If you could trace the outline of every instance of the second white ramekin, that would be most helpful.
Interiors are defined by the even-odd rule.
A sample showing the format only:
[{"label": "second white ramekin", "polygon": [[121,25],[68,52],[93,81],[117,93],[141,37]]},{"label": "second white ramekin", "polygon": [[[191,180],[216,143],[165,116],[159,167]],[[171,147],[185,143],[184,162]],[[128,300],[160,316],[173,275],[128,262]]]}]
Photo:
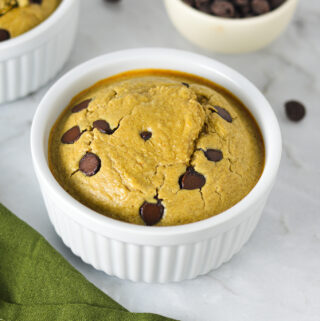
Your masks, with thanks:
[{"label": "second white ramekin", "polygon": [[31,30],[17,37],[0,43],[0,104],[18,99],[27,95],[37,90],[55,76],[65,63],[70,54],[76,33],[79,9],[79,0],[63,0],[59,6],[51,16],[39,25]]},{"label": "second white ramekin", "polygon": [[[50,218],[57,232],[74,253],[98,269],[117,277],[134,281],[155,282],[161,283],[194,278],[220,266],[240,250],[249,238],[256,226],[274,182],[278,170],[281,154],[281,136],[279,126],[271,107],[259,90],[241,75],[222,64],[206,57],[183,51],[153,48],[128,50],[105,55],[86,62],[65,75],[50,89],[41,102],[34,117],[31,135],[31,147],[34,166]],[[48,166],[48,141],[50,130],[59,115],[68,104],[72,97],[97,81],[124,71],[142,68],[155,68],[177,70],[191,73],[211,80],[230,90],[249,108],[259,125],[264,138],[266,154],[264,171],[258,183],[247,196],[233,207],[218,215],[199,222],[179,226],[163,227],[140,226],[118,221],[99,214],[83,205],[63,190],[52,175]]]}]

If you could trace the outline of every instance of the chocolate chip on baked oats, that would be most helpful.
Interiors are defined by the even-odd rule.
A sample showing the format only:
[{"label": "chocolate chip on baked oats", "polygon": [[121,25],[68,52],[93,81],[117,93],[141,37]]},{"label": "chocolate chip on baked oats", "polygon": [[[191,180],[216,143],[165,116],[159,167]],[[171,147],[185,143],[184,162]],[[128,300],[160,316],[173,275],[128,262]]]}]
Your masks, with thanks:
[{"label": "chocolate chip on baked oats", "polygon": [[42,4],[42,0],[30,0],[31,3],[37,4],[41,5]]},{"label": "chocolate chip on baked oats", "polygon": [[97,120],[93,122],[93,128],[95,128],[101,132],[102,133],[110,135],[114,133],[115,130],[112,130],[108,122],[104,120]]},{"label": "chocolate chip on baked oats", "polygon": [[223,158],[223,154],[221,150],[215,149],[207,149],[204,153],[206,157],[209,161],[218,162],[222,160]]},{"label": "chocolate chip on baked oats", "polygon": [[253,13],[259,15],[264,14],[270,11],[270,5],[268,1],[266,0],[252,0],[251,6],[252,8]]},{"label": "chocolate chip on baked oats", "polygon": [[140,133],[140,137],[146,141],[150,139],[152,137],[152,133],[148,131],[144,131]]},{"label": "chocolate chip on baked oats", "polygon": [[85,100],[79,103],[72,108],[72,113],[76,113],[82,111],[82,110],[87,108],[89,104],[92,100],[93,99],[89,99]]},{"label": "chocolate chip on baked oats", "polygon": [[205,177],[201,174],[195,171],[195,169],[191,166],[189,166],[184,174],[180,176],[179,181],[180,188],[183,189],[191,190],[196,189],[200,189],[205,185],[206,181]]},{"label": "chocolate chip on baked oats", "polygon": [[225,109],[219,106],[214,106],[215,109],[219,116],[228,122],[232,123],[232,118],[229,112]]},{"label": "chocolate chip on baked oats", "polygon": [[0,42],[10,39],[10,34],[8,30],[0,28]]},{"label": "chocolate chip on baked oats", "polygon": [[72,144],[77,141],[80,137],[82,133],[81,132],[79,126],[75,126],[65,132],[62,137],[61,140],[62,143],[67,144]]},{"label": "chocolate chip on baked oats", "polygon": [[188,83],[184,82],[182,82],[182,85],[186,86],[188,89],[190,86]]},{"label": "chocolate chip on baked oats", "polygon": [[100,169],[101,165],[101,161],[99,157],[95,154],[91,152],[87,152],[82,158],[79,163],[79,170],[84,174],[89,177],[95,175]]},{"label": "chocolate chip on baked oats", "polygon": [[152,203],[144,202],[140,208],[139,213],[142,219],[147,226],[151,226],[156,224],[162,219],[164,211],[164,207],[161,203],[161,199],[160,201],[159,199],[157,203]]},{"label": "chocolate chip on baked oats", "polygon": [[230,18],[235,16],[235,10],[234,6],[231,2],[220,0],[222,1],[214,1],[210,7],[212,12],[213,13],[217,16],[221,17]]},{"label": "chocolate chip on baked oats", "polygon": [[303,104],[297,101],[289,101],[285,103],[285,108],[287,117],[291,120],[296,122],[301,120],[305,117],[306,111],[306,110]]}]

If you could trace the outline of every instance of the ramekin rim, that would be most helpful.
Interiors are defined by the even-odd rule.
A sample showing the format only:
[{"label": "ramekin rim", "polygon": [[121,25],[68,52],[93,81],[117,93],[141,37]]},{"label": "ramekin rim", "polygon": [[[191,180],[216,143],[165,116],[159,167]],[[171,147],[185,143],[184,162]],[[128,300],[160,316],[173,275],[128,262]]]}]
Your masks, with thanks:
[{"label": "ramekin rim", "polygon": [[[251,206],[258,197],[258,193],[267,192],[274,179],[279,167],[281,155],[282,142],[280,128],[276,117],[269,103],[257,88],[247,79],[239,73],[231,68],[211,58],[201,55],[181,50],[164,48],[137,48],[118,51],[96,57],[77,66],[63,76],[50,88],[41,101],[37,109],[33,120],[31,132],[31,149],[33,162],[37,176],[44,182],[60,201],[78,211],[76,219],[84,219],[94,224],[103,224],[111,228],[117,228],[120,232],[142,233],[146,236],[150,235],[157,237],[162,237],[185,234],[206,230],[229,221],[238,216]],[[270,118],[273,123],[273,131],[269,134],[275,137],[275,143],[268,147],[276,153],[269,153],[267,158],[267,150],[264,170],[256,185],[243,199],[227,210],[217,215],[197,222],[173,226],[147,226],[131,224],[113,219],[98,213],[82,204],[65,191],[59,184],[53,176],[47,164],[45,152],[41,146],[41,140],[38,135],[45,134],[40,132],[38,124],[48,110],[43,107],[46,101],[55,91],[58,86],[67,81],[75,73],[88,67],[103,63],[104,59],[125,55],[132,56],[135,54],[145,55],[155,53],[164,55],[182,55],[190,60],[201,59],[208,63],[211,61],[215,66],[224,69],[223,75],[230,73],[237,76],[240,80],[245,82],[255,93],[264,104],[269,113]],[[266,137],[262,136],[265,142]],[[69,213],[70,217],[74,214]]]},{"label": "ramekin rim", "polygon": [[[207,20],[207,22],[213,22],[229,24],[238,25],[243,25],[253,23],[262,22],[273,19],[275,16],[280,15],[289,8],[290,4],[296,2],[296,3],[300,0],[288,0],[277,8],[265,14],[248,18],[242,18],[244,19],[236,18],[237,19],[226,18],[210,15],[188,5],[181,0],[170,0],[168,1],[176,1],[177,3],[181,3],[181,7],[188,11],[195,17],[200,19]],[[168,0],[164,0],[167,2]]]},{"label": "ramekin rim", "polygon": [[55,25],[56,22],[63,17],[65,13],[69,9],[73,2],[78,0],[62,0],[61,2],[54,12],[46,19],[37,26],[22,34],[16,37],[10,39],[6,41],[0,43],[0,51],[10,50],[14,47],[16,47],[30,41],[46,32],[50,28]]}]

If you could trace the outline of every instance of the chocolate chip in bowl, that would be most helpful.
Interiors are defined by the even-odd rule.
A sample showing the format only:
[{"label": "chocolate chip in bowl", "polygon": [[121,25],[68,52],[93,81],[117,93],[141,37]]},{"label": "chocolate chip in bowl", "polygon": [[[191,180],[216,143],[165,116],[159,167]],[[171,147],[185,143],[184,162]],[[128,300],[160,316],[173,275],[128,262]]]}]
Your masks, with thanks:
[{"label": "chocolate chip in bowl", "polygon": [[264,14],[276,9],[282,5],[286,0],[182,0],[183,2],[192,7],[201,11],[218,17],[229,18],[247,18]]}]

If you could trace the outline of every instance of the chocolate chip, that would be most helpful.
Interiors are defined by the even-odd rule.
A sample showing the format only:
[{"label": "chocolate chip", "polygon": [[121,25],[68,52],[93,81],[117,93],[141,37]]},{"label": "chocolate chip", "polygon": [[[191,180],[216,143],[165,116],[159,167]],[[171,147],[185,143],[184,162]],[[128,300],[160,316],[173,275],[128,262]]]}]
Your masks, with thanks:
[{"label": "chocolate chip", "polygon": [[221,150],[213,149],[207,149],[204,153],[206,157],[209,161],[218,162],[222,160],[223,158],[223,154]]},{"label": "chocolate chip", "polygon": [[227,1],[222,1],[215,1],[211,6],[211,10],[214,15],[221,17],[230,18],[235,16],[235,9],[233,4]]},{"label": "chocolate chip", "polygon": [[7,40],[11,38],[9,31],[5,29],[0,29],[0,42]]},{"label": "chocolate chip", "polygon": [[287,0],[269,0],[272,10],[273,9],[277,8],[285,2]]},{"label": "chocolate chip", "polygon": [[80,137],[82,133],[81,132],[79,126],[75,126],[65,132],[62,137],[61,140],[62,143],[67,144],[72,144],[77,141]]},{"label": "chocolate chip", "polygon": [[87,99],[76,105],[72,108],[72,113],[76,113],[82,111],[82,110],[87,108],[92,99]]},{"label": "chocolate chip", "polygon": [[195,4],[195,0],[181,0],[188,5],[193,7]]},{"label": "chocolate chip", "polygon": [[156,224],[162,219],[164,211],[164,206],[162,205],[160,200],[159,199],[157,203],[152,203],[144,202],[140,208],[139,211],[141,217],[147,226],[151,226]]},{"label": "chocolate chip", "polygon": [[270,11],[270,6],[267,0],[252,0],[251,6],[252,8],[253,13],[257,14],[258,15],[264,14]]},{"label": "chocolate chip", "polygon": [[182,85],[186,86],[188,89],[190,86],[188,83],[184,82],[182,82]]},{"label": "chocolate chip", "polygon": [[42,4],[42,0],[31,0],[30,2],[32,3],[41,5]]},{"label": "chocolate chip", "polygon": [[214,107],[217,111],[218,115],[228,122],[232,123],[232,118],[228,111],[227,110],[223,108],[218,106],[214,106]]},{"label": "chocolate chip", "polygon": [[87,176],[92,176],[96,174],[100,169],[101,165],[101,161],[99,157],[95,154],[90,152],[87,152],[82,158],[79,163],[79,169],[81,172]]},{"label": "chocolate chip", "polygon": [[184,174],[180,176],[179,180],[180,188],[183,189],[191,190],[201,188],[203,187],[206,181],[205,177],[201,174],[195,171],[193,167],[189,166]]},{"label": "chocolate chip", "polygon": [[145,131],[140,133],[141,138],[145,140],[145,141],[149,140],[152,136],[152,133],[148,131]]},{"label": "chocolate chip", "polygon": [[93,128],[95,128],[99,130],[102,133],[110,135],[116,130],[113,130],[111,129],[109,123],[104,120],[97,120],[93,122]]},{"label": "chocolate chip", "polygon": [[251,9],[250,5],[246,5],[248,6],[243,6],[239,7],[240,15],[243,17],[248,17],[252,16]]},{"label": "chocolate chip", "polygon": [[305,117],[306,111],[306,110],[303,104],[297,101],[288,101],[285,105],[286,114],[289,119],[296,122],[301,120]]},{"label": "chocolate chip", "polygon": [[242,7],[250,5],[249,4],[249,0],[233,0],[234,5]]}]

